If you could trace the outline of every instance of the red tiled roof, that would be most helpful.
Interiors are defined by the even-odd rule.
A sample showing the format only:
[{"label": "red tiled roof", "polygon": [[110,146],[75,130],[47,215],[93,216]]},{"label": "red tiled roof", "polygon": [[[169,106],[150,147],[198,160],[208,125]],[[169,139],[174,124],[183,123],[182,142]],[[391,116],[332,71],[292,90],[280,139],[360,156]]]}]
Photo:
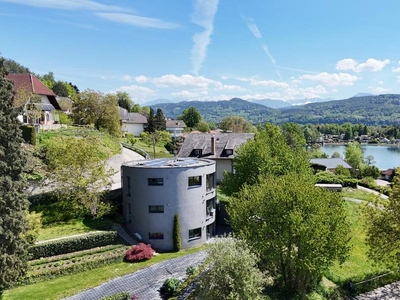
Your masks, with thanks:
[{"label": "red tiled roof", "polygon": [[6,78],[13,81],[14,83],[15,89],[17,93],[21,90],[24,89],[28,92],[30,92],[41,95],[52,96],[57,96],[38,79],[33,75],[31,74],[11,74],[6,76]]}]

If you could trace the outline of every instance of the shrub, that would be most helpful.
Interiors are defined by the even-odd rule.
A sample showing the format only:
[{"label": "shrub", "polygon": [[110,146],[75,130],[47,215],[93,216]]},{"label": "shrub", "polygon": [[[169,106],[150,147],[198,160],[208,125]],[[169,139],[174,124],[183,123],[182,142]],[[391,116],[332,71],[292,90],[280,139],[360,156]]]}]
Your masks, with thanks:
[{"label": "shrub", "polygon": [[128,292],[121,292],[105,297],[104,297],[99,300],[131,300],[131,298]]},{"label": "shrub", "polygon": [[192,266],[188,266],[190,267],[187,267],[186,271],[186,275],[190,276],[191,275],[195,274],[196,270],[196,267]]},{"label": "shrub", "polygon": [[139,244],[133,247],[126,252],[125,261],[130,262],[138,262],[151,259],[155,252],[149,244],[139,243]]},{"label": "shrub", "polygon": [[181,283],[179,279],[173,278],[167,278],[160,289],[160,293],[162,297],[167,298],[173,296],[174,294],[178,289]]},{"label": "shrub", "polygon": [[334,173],[337,175],[344,175],[342,176],[350,177],[351,175],[350,171],[341,165],[340,165],[335,168]]},{"label": "shrub", "polygon": [[32,145],[36,145],[36,130],[34,126],[32,126],[22,125],[21,128],[22,132],[22,136],[25,142],[29,143]]},{"label": "shrub", "polygon": [[173,243],[174,251],[180,251],[181,247],[180,230],[180,228],[179,215],[177,214],[174,215],[173,234]]},{"label": "shrub", "polygon": [[28,252],[30,255],[30,259],[35,259],[74,252],[88,249],[98,247],[114,244],[118,241],[118,237],[116,232],[112,231],[105,232],[95,233],[87,235],[71,238],[33,245],[28,248]]},{"label": "shrub", "polygon": [[26,240],[29,244],[34,244],[39,236],[39,232],[42,227],[42,221],[41,219],[42,215],[41,213],[37,213],[34,211],[30,212],[27,212],[27,216],[26,217],[28,224],[28,229],[23,235]]},{"label": "shrub", "polygon": [[334,173],[327,171],[323,171],[325,172],[320,172],[316,174],[315,175],[316,183],[338,184],[340,184],[344,187],[346,187],[357,188],[358,180],[353,178],[348,177],[343,175],[335,175]]}]

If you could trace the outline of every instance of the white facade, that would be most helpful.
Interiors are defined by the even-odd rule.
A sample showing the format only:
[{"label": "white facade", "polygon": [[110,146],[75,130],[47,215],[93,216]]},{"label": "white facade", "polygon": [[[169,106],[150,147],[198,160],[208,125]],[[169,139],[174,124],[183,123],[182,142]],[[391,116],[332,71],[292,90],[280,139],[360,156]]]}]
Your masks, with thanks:
[{"label": "white facade", "polygon": [[233,164],[233,159],[212,159],[216,161],[216,179],[218,183],[222,181],[224,179],[223,172],[226,171],[230,173],[234,172],[233,171],[232,162]]},{"label": "white facade", "polygon": [[180,222],[180,233],[182,248],[189,248],[203,243],[215,233],[215,217],[216,194],[215,162],[204,159],[179,159],[175,160],[163,159],[155,159],[157,160],[138,161],[122,164],[122,179],[123,209],[127,224],[132,233],[138,233],[145,243],[150,243],[155,249],[166,251],[173,249],[173,223],[175,214],[178,214]]},{"label": "white facade", "polygon": [[144,130],[144,124],[128,123],[123,122],[121,127],[121,131],[132,134],[135,136],[139,136]]}]

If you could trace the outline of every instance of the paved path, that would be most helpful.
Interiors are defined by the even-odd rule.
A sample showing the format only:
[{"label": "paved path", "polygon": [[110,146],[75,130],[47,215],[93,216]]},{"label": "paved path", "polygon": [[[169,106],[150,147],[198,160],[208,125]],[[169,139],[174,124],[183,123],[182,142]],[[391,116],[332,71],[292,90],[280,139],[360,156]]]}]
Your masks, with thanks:
[{"label": "paved path", "polygon": [[379,288],[367,293],[361,294],[353,298],[355,300],[396,300],[400,299],[400,281]]},{"label": "paved path", "polygon": [[389,197],[374,190],[358,185],[357,188],[368,193],[372,193],[373,194],[378,195],[382,198],[384,199],[388,199]]},{"label": "paved path", "polygon": [[64,298],[67,300],[94,300],[117,293],[126,291],[142,300],[162,299],[159,294],[159,291],[165,279],[170,278],[179,278],[183,279],[186,275],[186,268],[190,266],[194,266],[196,267],[202,263],[207,255],[205,250],[199,252],[159,263],[147,268],[138,271],[132,274],[123,276],[112,280],[101,285],[78,294],[69,298]]},{"label": "paved path", "polygon": [[114,225],[113,223],[113,228],[117,231],[118,235],[124,240],[131,245],[136,245],[138,244],[125,230],[120,224],[116,223]]}]

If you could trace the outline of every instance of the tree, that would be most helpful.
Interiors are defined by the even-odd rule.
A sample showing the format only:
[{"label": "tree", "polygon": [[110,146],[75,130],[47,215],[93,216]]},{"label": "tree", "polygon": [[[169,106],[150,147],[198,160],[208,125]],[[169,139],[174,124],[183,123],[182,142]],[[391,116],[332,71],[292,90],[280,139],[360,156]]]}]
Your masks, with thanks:
[{"label": "tree", "polygon": [[183,120],[188,127],[192,128],[196,127],[198,123],[202,120],[202,117],[199,111],[194,107],[190,107],[190,108],[183,110],[182,115],[178,116],[179,121],[180,120]]},{"label": "tree", "polygon": [[254,132],[255,129],[253,125],[243,117],[241,116],[228,116],[230,117],[225,117],[222,121],[219,127],[224,131],[231,131],[237,133],[250,132]]},{"label": "tree", "polygon": [[161,131],[165,131],[166,129],[166,119],[161,108],[158,108],[155,117],[155,126],[156,130]]},{"label": "tree", "polygon": [[[367,237],[366,241],[369,246],[369,257],[378,263],[383,263],[388,267],[398,271],[400,264],[400,176],[396,175],[393,180],[392,189],[388,200],[382,201],[377,199],[374,205],[364,206],[368,216],[367,221]],[[395,171],[398,173],[399,169]]]},{"label": "tree", "polygon": [[263,299],[262,294],[264,285],[266,281],[265,276],[257,267],[259,260],[259,256],[253,253],[246,242],[232,237],[216,238],[215,242],[209,245],[206,263],[208,267],[204,273],[199,278],[199,291],[197,297],[199,299],[211,300],[218,299],[222,300],[227,299]]},{"label": "tree", "polygon": [[339,152],[335,151],[331,156],[331,158],[341,158],[341,154]]},{"label": "tree", "polygon": [[87,138],[63,136],[51,140],[47,145],[46,158],[48,162],[48,179],[50,183],[53,183],[60,198],[64,199],[69,197],[77,205],[85,208],[86,212],[92,216],[98,218],[110,211],[110,206],[101,201],[101,194],[111,186],[111,182],[110,177],[114,170],[107,171],[105,162],[100,159],[98,155],[100,144],[99,140],[94,138],[86,137]]},{"label": "tree", "polygon": [[345,208],[345,203],[340,195],[315,186],[309,175],[304,176],[294,173],[278,176],[271,176],[264,177],[255,185],[245,185],[236,196],[230,198],[228,212],[232,226],[238,237],[244,239],[260,256],[261,260],[260,267],[268,272],[275,280],[275,284],[290,295],[303,295],[307,293],[318,285],[323,275],[335,261],[343,262],[349,250],[348,243],[349,224]]},{"label": "tree", "polygon": [[2,298],[3,291],[22,278],[25,274],[27,269],[26,256],[26,249],[27,243],[22,236],[27,229],[26,212],[28,205],[26,190],[26,183],[23,178],[23,172],[26,161],[25,155],[21,146],[22,140],[20,125],[17,117],[21,112],[13,106],[13,101],[14,95],[12,82],[5,79],[5,71],[2,58],[0,60],[0,164],[0,214],[1,218],[0,225],[0,298]]},{"label": "tree", "polygon": [[335,169],[334,172],[335,174],[340,176],[340,175],[348,177],[352,176],[351,175],[350,171],[343,166],[342,165],[338,165]]},{"label": "tree", "polygon": [[[4,61],[4,66],[5,70],[8,74],[19,73],[31,73],[31,71],[26,67],[11,59],[6,59],[6,58],[2,61]],[[2,59],[1,56],[0,59]]]},{"label": "tree", "polygon": [[148,145],[153,147],[153,158],[156,158],[156,154],[155,147],[157,145],[164,145],[168,142],[172,140],[171,139],[170,133],[166,131],[155,131],[151,133],[149,132],[143,132],[140,134],[140,138]]},{"label": "tree", "polygon": [[154,116],[154,112],[153,108],[150,107],[149,114],[147,120],[147,126],[145,131],[149,133],[154,133],[156,130],[156,121]]},{"label": "tree", "polygon": [[181,250],[181,246],[180,231],[180,226],[179,215],[177,214],[174,215],[173,232],[173,245],[174,251],[178,251],[177,252]]},{"label": "tree", "polygon": [[303,130],[301,126],[295,123],[286,123],[282,125],[281,124],[281,128],[287,144],[292,148],[303,147],[306,145],[306,139],[305,139]]},{"label": "tree", "polygon": [[64,83],[65,82],[60,81],[56,81],[58,82],[55,82],[52,88],[52,91],[58,96],[63,97],[67,97],[69,96],[69,92],[68,89]]},{"label": "tree", "polygon": [[133,101],[132,101],[130,96],[127,92],[117,91],[116,94],[118,105],[119,106],[125,109],[129,112],[131,112],[132,111]]},{"label": "tree", "polygon": [[98,129],[105,129],[109,133],[116,136],[120,135],[120,118],[115,95],[109,94],[104,94],[90,90],[87,90],[79,94],[77,101],[74,102],[73,107],[73,113],[75,124],[84,124],[88,125],[93,124]]},{"label": "tree", "polygon": [[348,163],[352,166],[352,172],[353,176],[357,177],[360,176],[361,169],[363,164],[363,152],[361,147],[359,143],[355,142],[352,142],[347,145],[345,152],[345,158]]},{"label": "tree", "polygon": [[276,126],[271,124],[266,124],[264,128],[260,128],[255,135],[254,140],[250,140],[240,146],[236,152],[236,155],[233,161],[233,167],[236,173],[231,173],[225,172],[223,181],[221,187],[225,194],[230,195],[239,191],[241,187],[245,184],[251,185],[257,183],[260,175],[265,175],[269,174],[278,176],[293,172],[300,174],[313,174],[311,169],[307,153],[303,148],[291,148],[286,142],[286,140],[280,129]]},{"label": "tree", "polygon": [[367,156],[366,156],[365,160],[365,164],[367,164],[369,166],[375,164],[375,160],[373,155],[369,155]]},{"label": "tree", "polygon": [[371,165],[363,165],[361,171],[362,178],[363,177],[371,177],[375,179],[382,175],[378,167]]},{"label": "tree", "polygon": [[41,76],[38,76],[38,79],[46,86],[50,89],[52,90],[53,87],[55,83],[54,73],[52,72],[50,72]]},{"label": "tree", "polygon": [[196,127],[196,130],[198,130],[202,132],[209,132],[210,128],[209,129],[209,124],[205,121],[203,120],[199,122]]}]

